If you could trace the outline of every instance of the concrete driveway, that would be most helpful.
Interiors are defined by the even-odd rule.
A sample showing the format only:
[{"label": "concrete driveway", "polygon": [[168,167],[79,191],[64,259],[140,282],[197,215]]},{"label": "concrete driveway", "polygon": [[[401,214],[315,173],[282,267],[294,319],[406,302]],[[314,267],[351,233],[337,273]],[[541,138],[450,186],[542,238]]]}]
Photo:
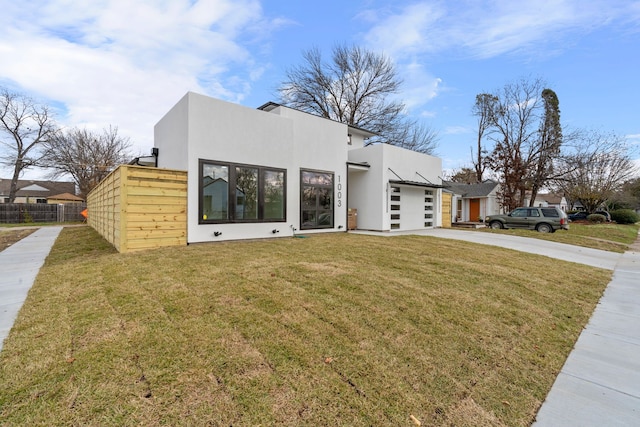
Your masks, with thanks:
[{"label": "concrete driveway", "polygon": [[622,254],[547,241],[539,239],[514,236],[502,234],[438,228],[433,229],[393,232],[378,232],[359,230],[350,231],[350,233],[375,235],[389,237],[400,235],[422,235],[450,239],[461,240],[475,243],[501,247],[545,256],[606,269],[613,271]]}]

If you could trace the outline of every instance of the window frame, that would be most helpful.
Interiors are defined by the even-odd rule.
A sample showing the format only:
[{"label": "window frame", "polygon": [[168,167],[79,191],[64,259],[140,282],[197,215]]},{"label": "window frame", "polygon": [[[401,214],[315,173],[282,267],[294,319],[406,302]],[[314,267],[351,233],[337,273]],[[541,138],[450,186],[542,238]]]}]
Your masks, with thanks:
[{"label": "window frame", "polygon": [[[198,225],[212,224],[245,223],[262,223],[287,222],[287,169],[266,166],[204,159],[199,159],[198,166]],[[204,205],[204,190],[203,179],[204,181],[203,169],[205,165],[228,167],[227,215],[227,219],[203,219]],[[236,192],[231,189],[237,189],[237,177],[236,168],[257,169],[257,218],[241,219],[236,218],[237,201]],[[282,218],[265,218],[265,172],[271,172],[282,173],[283,177],[282,188],[282,201],[283,207]]]},{"label": "window frame", "polygon": [[[300,193],[300,230],[327,229],[335,228],[335,197],[336,173],[332,171],[309,169],[305,169],[301,168],[299,177]],[[305,209],[304,202],[304,189],[305,185],[303,178],[305,172],[310,173],[326,174],[331,176],[331,185],[323,185],[319,184],[311,185],[315,188],[319,188],[330,189],[331,193],[330,224],[328,225],[324,225],[304,226],[304,211],[308,211],[311,209]],[[319,209],[316,203],[315,213],[317,214],[324,210]]]}]

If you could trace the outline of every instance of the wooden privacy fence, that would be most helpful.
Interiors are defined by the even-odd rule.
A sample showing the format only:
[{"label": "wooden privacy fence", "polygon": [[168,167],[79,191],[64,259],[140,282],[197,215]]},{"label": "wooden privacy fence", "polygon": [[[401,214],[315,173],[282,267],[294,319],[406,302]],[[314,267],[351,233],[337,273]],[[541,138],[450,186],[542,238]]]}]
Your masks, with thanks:
[{"label": "wooden privacy fence", "polygon": [[442,194],[442,228],[451,228],[452,224],[452,206],[453,194],[443,191]]},{"label": "wooden privacy fence", "polygon": [[17,203],[0,204],[0,223],[6,224],[17,223],[65,222],[83,221],[84,219],[80,213],[87,207],[83,204],[53,204],[37,203],[33,204]]},{"label": "wooden privacy fence", "polygon": [[87,198],[88,218],[86,222],[114,246],[121,253],[137,250],[187,244],[187,172],[183,171],[127,165],[121,165],[109,175],[89,193]]}]

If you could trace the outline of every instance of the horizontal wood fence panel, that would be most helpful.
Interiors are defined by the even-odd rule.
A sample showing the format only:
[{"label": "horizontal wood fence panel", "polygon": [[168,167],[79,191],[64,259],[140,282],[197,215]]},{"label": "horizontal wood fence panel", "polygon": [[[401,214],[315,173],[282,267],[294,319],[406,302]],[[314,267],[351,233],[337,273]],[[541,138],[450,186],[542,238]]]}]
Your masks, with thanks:
[{"label": "horizontal wood fence panel", "polygon": [[88,194],[88,223],[121,252],[187,244],[187,171],[181,171],[129,165],[122,165],[115,170]]},{"label": "horizontal wood fence panel", "polygon": [[139,203],[133,206],[127,206],[127,212],[131,214],[144,214],[148,213],[153,214],[153,213],[172,214],[184,214],[186,209],[184,205],[175,201],[175,203],[169,204],[143,204]]},{"label": "horizontal wood fence panel", "polygon": [[182,246],[187,244],[181,239],[174,238],[170,239],[155,239],[137,240],[133,240],[128,243],[128,252],[139,250],[155,249],[164,247],[177,246]]},{"label": "horizontal wood fence panel", "polygon": [[177,214],[167,214],[169,215],[157,214],[149,215],[133,214],[129,213],[127,223],[129,228],[144,226],[147,227],[157,227],[164,226],[174,228],[178,226],[181,226],[187,222],[183,220],[183,215]]}]

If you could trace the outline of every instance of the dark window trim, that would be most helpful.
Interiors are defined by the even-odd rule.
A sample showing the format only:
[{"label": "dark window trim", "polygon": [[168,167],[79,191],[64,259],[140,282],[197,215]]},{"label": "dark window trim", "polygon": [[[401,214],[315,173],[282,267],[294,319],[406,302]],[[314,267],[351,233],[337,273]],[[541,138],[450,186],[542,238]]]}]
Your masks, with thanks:
[{"label": "dark window trim", "polygon": [[[198,224],[203,225],[207,224],[250,223],[262,223],[287,222],[287,170],[282,168],[231,162],[203,159],[199,159],[199,166],[198,177],[199,181],[198,190]],[[236,183],[236,167],[252,168],[258,170],[258,219],[235,219],[236,207],[236,192],[229,185],[228,198],[228,203],[229,219],[203,219],[204,195],[203,178],[203,165],[227,166],[229,173],[229,183]],[[279,219],[269,218],[264,219],[264,177],[266,171],[283,172],[283,218]]]},{"label": "dark window trim", "polygon": [[[335,228],[335,186],[336,184],[335,179],[336,173],[332,171],[320,170],[316,169],[300,168],[299,180],[300,190],[300,205],[299,209],[300,213],[300,230],[325,229],[330,229]],[[305,172],[328,174],[332,176],[332,185],[315,185],[320,188],[330,188],[332,193],[331,202],[331,225],[323,226],[303,227],[303,211],[305,210],[303,207],[303,187],[304,189],[303,176],[304,171]]]}]

